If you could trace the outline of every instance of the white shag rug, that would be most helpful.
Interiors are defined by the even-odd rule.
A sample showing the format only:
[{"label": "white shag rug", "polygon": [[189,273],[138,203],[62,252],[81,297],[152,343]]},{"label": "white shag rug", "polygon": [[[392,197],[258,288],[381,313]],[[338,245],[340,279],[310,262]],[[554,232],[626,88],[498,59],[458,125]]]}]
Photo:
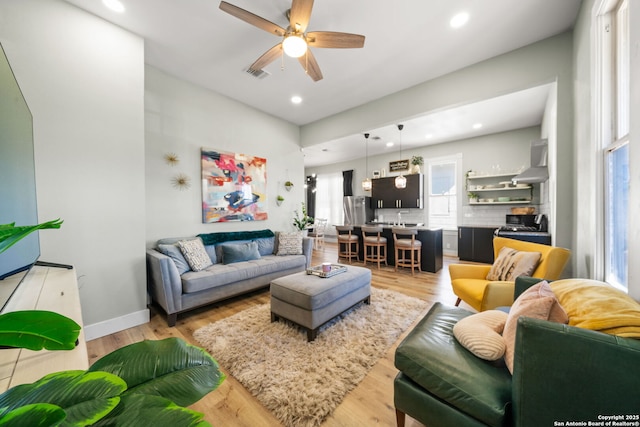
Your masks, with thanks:
[{"label": "white shag rug", "polygon": [[272,323],[270,319],[270,303],[254,307],[199,329],[194,333],[194,337],[219,363],[224,369],[245,387],[287,427],[308,427],[320,425],[342,401],[345,395],[357,385],[397,339],[428,306],[427,302],[392,291],[371,288],[371,305],[359,304],[321,328],[316,339],[308,343],[306,333],[303,329],[282,320]]}]

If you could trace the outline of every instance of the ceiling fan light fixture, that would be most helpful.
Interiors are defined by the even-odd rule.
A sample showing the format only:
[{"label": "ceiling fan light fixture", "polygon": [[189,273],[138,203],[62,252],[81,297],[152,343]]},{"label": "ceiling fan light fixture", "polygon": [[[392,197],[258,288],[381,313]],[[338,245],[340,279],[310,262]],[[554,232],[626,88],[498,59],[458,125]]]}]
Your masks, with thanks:
[{"label": "ceiling fan light fixture", "polygon": [[307,50],[307,43],[301,35],[292,34],[285,37],[282,43],[283,51],[289,56],[294,58],[298,58],[305,54]]}]

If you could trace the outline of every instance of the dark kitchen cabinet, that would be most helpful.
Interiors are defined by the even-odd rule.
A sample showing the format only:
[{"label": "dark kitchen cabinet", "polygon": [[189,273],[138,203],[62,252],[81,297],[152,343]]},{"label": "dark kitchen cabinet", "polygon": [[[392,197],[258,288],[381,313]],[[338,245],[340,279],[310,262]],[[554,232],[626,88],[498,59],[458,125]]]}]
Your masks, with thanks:
[{"label": "dark kitchen cabinet", "polygon": [[462,226],[458,228],[458,256],[460,260],[480,262],[492,264],[494,260],[493,244],[493,240],[495,229],[500,227],[472,227]]},{"label": "dark kitchen cabinet", "polygon": [[[421,270],[423,271],[435,273],[442,269],[443,263],[443,247],[442,242],[443,230],[439,228],[429,228],[419,227],[416,239],[422,242],[421,261]],[[382,236],[387,238],[387,262],[388,266],[395,266],[395,245],[391,226],[383,226]],[[357,235],[359,240],[359,259],[364,260],[364,247],[362,237],[361,226],[354,226],[354,230],[353,234]]]},{"label": "dark kitchen cabinet", "polygon": [[380,178],[372,180],[372,198],[374,208],[389,208],[393,209],[408,208],[423,208],[423,174],[405,175],[407,182],[406,188],[400,189],[395,187],[395,177],[390,177]]}]

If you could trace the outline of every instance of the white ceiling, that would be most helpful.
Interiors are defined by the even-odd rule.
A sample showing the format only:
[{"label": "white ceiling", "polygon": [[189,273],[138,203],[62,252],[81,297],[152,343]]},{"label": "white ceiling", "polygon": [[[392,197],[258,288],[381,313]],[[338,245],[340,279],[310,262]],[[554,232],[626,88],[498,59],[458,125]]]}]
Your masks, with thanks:
[{"label": "white ceiling", "polygon": [[[280,41],[278,37],[256,28],[220,10],[218,0],[121,0],[127,10],[121,14],[108,10],[100,0],[65,0],[145,38],[145,59],[147,63],[173,75],[217,92],[298,125],[304,125],[495,56],[572,29],[581,0],[349,0],[318,0],[314,4],[308,31],[335,31],[362,34],[367,38],[363,49],[313,49],[324,79],[313,83],[296,59],[286,57],[267,66],[268,77],[259,80],[243,71],[262,54]],[[461,138],[515,128],[515,122],[528,126],[540,123],[543,101],[540,97],[547,87],[515,95],[521,108],[513,108],[514,100],[507,96],[490,100],[474,109],[468,106],[461,110],[440,112],[406,122],[402,146],[413,144],[412,129],[418,134],[434,133],[433,140],[419,142],[415,136],[415,146]],[[286,28],[285,12],[290,8],[291,0],[228,0],[229,2]],[[321,156],[316,160],[315,152],[328,154],[356,146],[354,138],[364,139],[361,134],[306,149],[305,165],[325,164]],[[461,10],[470,14],[468,25],[454,31],[449,25],[450,18]],[[479,131],[464,132],[464,119],[492,123]],[[382,138],[395,138],[392,125],[370,131]],[[352,154],[341,153],[340,159],[362,157],[363,142]],[[300,105],[293,105],[289,100],[294,94],[304,98]],[[496,111],[493,116],[473,117],[477,113],[487,114]]]}]

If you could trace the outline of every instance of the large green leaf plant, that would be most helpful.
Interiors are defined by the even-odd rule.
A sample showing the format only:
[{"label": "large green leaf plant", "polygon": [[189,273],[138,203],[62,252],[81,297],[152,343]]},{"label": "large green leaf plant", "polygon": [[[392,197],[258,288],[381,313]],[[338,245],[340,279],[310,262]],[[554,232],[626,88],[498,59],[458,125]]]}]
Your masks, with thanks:
[{"label": "large green leaf plant", "polygon": [[[225,378],[216,361],[204,350],[177,338],[168,338],[163,340],[146,340],[123,347],[99,359],[89,369],[54,372],[33,383],[18,385],[0,394],[0,427],[91,426],[103,427],[110,426],[198,427],[211,426],[203,418],[203,414],[186,408],[217,388]],[[75,348],[81,327],[73,320],[54,312],[34,310],[0,313],[0,348],[26,348],[32,350],[69,350]],[[0,225],[0,254],[35,229],[59,228],[62,221],[57,220],[35,226],[17,227],[13,224]]]}]

